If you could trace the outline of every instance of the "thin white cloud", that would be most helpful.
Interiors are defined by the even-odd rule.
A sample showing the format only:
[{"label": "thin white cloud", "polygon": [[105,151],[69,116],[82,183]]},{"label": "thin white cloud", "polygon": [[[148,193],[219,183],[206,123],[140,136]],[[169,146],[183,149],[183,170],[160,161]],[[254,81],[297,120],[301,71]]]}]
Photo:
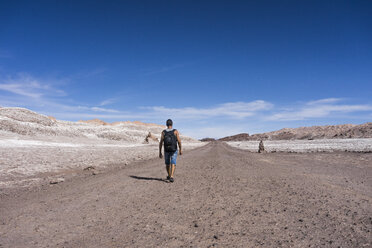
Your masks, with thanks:
[{"label": "thin white cloud", "polygon": [[0,84],[0,90],[6,91],[19,95],[35,98],[37,98],[41,97],[42,94],[36,91],[35,92],[35,87],[32,85],[19,84],[15,83],[11,84],[12,83],[7,83],[5,84]]},{"label": "thin white cloud", "polygon": [[119,113],[119,111],[117,110],[104,108],[98,107],[91,107],[90,109],[96,112],[102,112],[115,113]]},{"label": "thin white cloud", "polygon": [[150,110],[156,114],[161,115],[165,115],[170,116],[181,119],[199,119],[215,117],[224,117],[222,116],[233,118],[244,118],[256,115],[258,111],[263,111],[270,110],[274,105],[270,103],[262,100],[257,100],[250,102],[232,102],[228,103],[220,104],[214,107],[206,108],[184,107],[186,108],[168,108],[163,106],[145,107],[144,109]]},{"label": "thin white cloud", "polygon": [[292,121],[309,119],[320,118],[330,118],[336,114],[342,114],[355,112],[372,111],[372,105],[366,104],[362,105],[354,104],[356,105],[344,104],[339,104],[342,99],[334,98],[328,98],[309,102],[297,109],[280,112],[272,115],[267,118],[268,120],[285,121]]},{"label": "thin white cloud", "polygon": [[[3,95],[0,99],[0,105],[5,106],[13,106],[31,108],[43,111],[56,112],[56,111],[70,113],[76,113],[83,114],[82,112],[93,115],[99,113],[121,113],[118,110],[102,107],[102,105],[92,106],[73,105],[73,103],[67,104],[68,99],[59,97],[66,96],[66,93],[62,90],[55,87],[52,83],[58,84],[62,81],[58,80],[44,80],[36,78],[24,73],[20,73],[15,76],[6,78],[0,77],[0,96],[2,91],[10,92],[13,95]],[[107,104],[114,99],[109,99],[103,102]],[[63,101],[63,103],[59,102]]]},{"label": "thin white cloud", "polygon": [[116,102],[118,100],[115,98],[111,98],[104,100],[101,102],[100,102],[99,106],[103,106],[110,105]]},{"label": "thin white cloud", "polygon": [[198,139],[210,137],[208,138],[219,138],[245,132],[244,128],[229,127],[228,129],[226,126],[206,126],[208,127],[188,128],[182,128],[181,130],[181,134],[188,135],[186,136],[194,137]]},{"label": "thin white cloud", "polygon": [[339,102],[343,100],[342,98],[324,98],[326,99],[321,99],[313,101],[311,101],[305,104],[310,105],[326,104],[327,104]]},{"label": "thin white cloud", "polygon": [[80,116],[87,118],[122,119],[136,119],[152,121],[159,121],[170,116],[175,119],[191,121],[201,119],[212,119],[218,117],[232,118],[232,119],[249,117],[255,115],[257,112],[271,109],[273,105],[272,104],[261,100],[250,102],[245,102],[225,103],[209,108],[194,108],[190,107],[180,108],[152,107],[143,107],[138,110],[124,111],[99,107],[78,106],[60,105],[59,104],[58,109],[65,110],[64,114],[59,114],[65,118],[75,119]]},{"label": "thin white cloud", "polygon": [[9,92],[18,95],[34,98],[39,98],[44,95],[49,96],[62,96],[66,93],[62,90],[54,88],[51,84],[46,82],[42,80],[37,79],[27,74],[19,74],[15,77],[1,78],[0,81],[0,90]]}]

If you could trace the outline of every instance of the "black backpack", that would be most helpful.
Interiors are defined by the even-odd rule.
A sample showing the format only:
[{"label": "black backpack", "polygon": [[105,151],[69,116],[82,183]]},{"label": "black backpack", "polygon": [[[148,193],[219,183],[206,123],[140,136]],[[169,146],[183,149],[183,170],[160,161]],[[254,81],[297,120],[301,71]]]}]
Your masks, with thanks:
[{"label": "black backpack", "polygon": [[174,129],[170,131],[165,130],[163,131],[164,133],[164,146],[165,152],[175,152],[177,149],[177,139],[175,133],[174,135],[175,129]]}]

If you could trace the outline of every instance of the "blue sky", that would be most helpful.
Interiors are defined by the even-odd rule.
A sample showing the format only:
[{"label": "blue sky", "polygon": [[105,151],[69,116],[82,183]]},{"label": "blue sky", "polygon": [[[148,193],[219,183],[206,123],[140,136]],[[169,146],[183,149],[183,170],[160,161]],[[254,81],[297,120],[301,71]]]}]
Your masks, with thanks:
[{"label": "blue sky", "polygon": [[243,132],[254,133],[275,130],[285,127],[351,123],[359,124],[372,120],[372,1],[154,1],[51,1],[0,1],[0,106],[13,106],[24,107],[65,120],[73,120],[99,118],[106,121],[137,120],[163,124],[168,117],[173,119],[176,127],[183,133],[195,137],[219,137]]}]

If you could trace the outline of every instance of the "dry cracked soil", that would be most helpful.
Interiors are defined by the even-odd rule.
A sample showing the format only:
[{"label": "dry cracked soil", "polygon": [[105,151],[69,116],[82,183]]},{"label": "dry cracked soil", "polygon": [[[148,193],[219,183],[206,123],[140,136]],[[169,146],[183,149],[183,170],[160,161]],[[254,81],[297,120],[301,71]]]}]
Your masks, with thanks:
[{"label": "dry cracked soil", "polygon": [[220,142],[213,142],[205,146],[188,152],[179,158],[175,174],[175,183],[165,181],[165,170],[162,159],[154,159],[133,163],[123,168],[113,169],[97,175],[84,174],[54,185],[30,188],[3,189],[0,193],[0,247],[372,247],[372,213],[372,153],[309,153],[305,154],[283,153],[258,154],[236,149]]}]

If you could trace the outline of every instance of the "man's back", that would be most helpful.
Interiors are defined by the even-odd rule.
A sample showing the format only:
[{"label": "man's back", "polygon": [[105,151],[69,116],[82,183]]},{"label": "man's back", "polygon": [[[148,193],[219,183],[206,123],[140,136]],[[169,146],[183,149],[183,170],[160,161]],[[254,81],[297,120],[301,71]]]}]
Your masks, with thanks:
[{"label": "man's back", "polygon": [[164,150],[167,152],[175,152],[177,149],[177,138],[175,133],[176,129],[166,129],[163,131],[164,135]]}]

